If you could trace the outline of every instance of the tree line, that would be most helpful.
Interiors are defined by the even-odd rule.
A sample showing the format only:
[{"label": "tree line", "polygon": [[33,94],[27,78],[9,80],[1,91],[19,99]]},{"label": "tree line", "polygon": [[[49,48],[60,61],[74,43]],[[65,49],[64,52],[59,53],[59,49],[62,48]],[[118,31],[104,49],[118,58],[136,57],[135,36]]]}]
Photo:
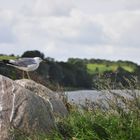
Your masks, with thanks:
[{"label": "tree line", "polygon": [[[55,61],[55,59],[49,57],[45,57],[45,55],[41,52],[37,50],[32,50],[34,51],[27,51],[22,54],[21,57],[40,57],[45,60],[44,61],[40,66],[38,70],[36,71],[37,75],[47,83],[53,84],[55,85],[57,84],[65,88],[90,89],[97,89],[98,87],[97,82],[98,84],[99,79],[105,79],[103,80],[110,79],[112,84],[115,80],[115,82],[120,84],[121,83],[126,88],[128,84],[126,79],[132,79],[132,77],[138,77],[138,80],[140,80],[140,66],[132,62],[128,61],[116,61],[118,62],[105,60],[97,59],[88,59],[70,58],[65,62],[61,62]],[[15,69],[8,66],[8,70],[6,65],[2,67],[0,67],[0,74],[3,74],[11,78],[16,79],[21,76],[19,71]],[[88,64],[95,64],[100,66],[100,64],[105,66],[105,70],[101,72],[98,69],[101,67],[97,67],[95,72],[91,73],[90,74],[87,68],[87,67]],[[134,70],[130,72],[123,68],[124,66],[129,68],[129,67],[134,69]],[[110,66],[116,66],[118,67],[114,70],[108,69],[108,67],[112,67]],[[116,87],[117,89],[117,83],[116,85],[115,89]]]}]

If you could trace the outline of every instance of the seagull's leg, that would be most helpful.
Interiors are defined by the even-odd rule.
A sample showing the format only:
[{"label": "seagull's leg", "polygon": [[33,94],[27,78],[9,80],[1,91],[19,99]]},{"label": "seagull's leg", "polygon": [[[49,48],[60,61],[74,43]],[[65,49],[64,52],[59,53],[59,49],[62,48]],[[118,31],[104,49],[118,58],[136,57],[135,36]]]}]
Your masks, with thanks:
[{"label": "seagull's leg", "polygon": [[29,75],[28,70],[27,73],[28,79],[31,79]]},{"label": "seagull's leg", "polygon": [[22,78],[25,79],[24,74],[24,70],[23,73]]}]

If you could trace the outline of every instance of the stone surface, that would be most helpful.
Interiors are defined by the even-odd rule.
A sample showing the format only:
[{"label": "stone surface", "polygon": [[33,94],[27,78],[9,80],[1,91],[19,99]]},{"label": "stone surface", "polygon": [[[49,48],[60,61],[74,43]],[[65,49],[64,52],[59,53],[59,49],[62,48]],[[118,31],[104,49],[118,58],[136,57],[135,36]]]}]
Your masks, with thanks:
[{"label": "stone surface", "polygon": [[65,116],[69,113],[68,112],[65,106],[60,98],[58,93],[54,92],[46,87],[31,80],[27,79],[22,79],[20,80],[16,80],[15,82],[19,84],[25,88],[30,90],[39,96],[43,98],[46,102],[50,103],[50,105],[54,114],[57,116],[57,115],[60,116]]},{"label": "stone surface", "polygon": [[29,90],[20,85],[8,78],[1,75],[0,76],[0,140],[9,140],[11,139],[9,131],[11,127],[13,127],[21,131],[26,132],[34,133],[35,132],[45,132],[45,133],[49,132],[54,129],[56,129],[55,123],[54,116],[52,113],[52,109],[50,103],[45,101],[44,99],[38,96]]}]

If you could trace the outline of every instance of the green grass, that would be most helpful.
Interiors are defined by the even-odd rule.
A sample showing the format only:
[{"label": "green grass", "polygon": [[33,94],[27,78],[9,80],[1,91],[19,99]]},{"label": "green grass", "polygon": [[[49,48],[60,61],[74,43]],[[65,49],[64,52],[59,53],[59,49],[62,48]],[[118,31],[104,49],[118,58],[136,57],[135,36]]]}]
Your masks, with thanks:
[{"label": "green grass", "polygon": [[[82,112],[75,111],[70,113],[69,117],[64,119],[58,123],[59,133],[58,135],[57,133],[57,138],[59,135],[59,139],[62,139],[71,140],[74,138],[77,140],[139,140],[140,138],[140,120],[138,120],[134,114],[129,114],[125,117],[120,116],[118,115],[110,114],[106,113],[106,114],[100,111],[98,111],[95,113],[86,111],[82,113]],[[56,140],[58,139],[52,136],[50,139],[51,140],[52,139]]]},{"label": "green grass", "polygon": [[129,66],[121,66],[123,69],[129,72],[134,72],[134,68]]},{"label": "green grass", "polygon": [[57,132],[53,132],[49,135],[43,135],[45,134],[40,135],[36,135],[29,137],[27,137],[19,135],[19,137],[17,137],[17,140],[33,140],[31,139],[38,140],[140,140],[140,119],[139,119],[132,113],[128,113],[125,117],[118,115],[106,113],[102,112],[98,110],[94,112],[82,111],[74,110],[76,111],[71,111],[68,117],[66,118],[61,119],[57,122],[58,130]]},{"label": "green grass", "polygon": [[4,60],[3,59],[7,60],[12,59],[16,59],[16,57],[14,56],[9,56],[3,55],[5,56],[0,56],[0,60]]},{"label": "green grass", "polygon": [[[106,71],[112,71],[112,72],[116,71],[119,66],[115,64],[109,65],[101,64],[93,63],[95,64],[91,63],[90,63],[88,64],[87,65],[87,70],[89,74],[94,74],[100,72],[98,73],[102,73]],[[134,68],[130,66],[122,65],[120,67],[129,72],[133,72],[134,70]]]}]

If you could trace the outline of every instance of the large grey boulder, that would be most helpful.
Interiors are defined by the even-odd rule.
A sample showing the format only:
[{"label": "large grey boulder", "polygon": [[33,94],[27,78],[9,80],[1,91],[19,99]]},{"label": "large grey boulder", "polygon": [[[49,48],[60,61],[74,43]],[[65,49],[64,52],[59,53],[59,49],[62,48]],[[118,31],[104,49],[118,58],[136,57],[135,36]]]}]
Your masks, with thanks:
[{"label": "large grey boulder", "polygon": [[14,81],[19,84],[25,88],[30,90],[42,98],[47,102],[49,102],[52,109],[54,115],[57,116],[67,116],[68,114],[68,112],[58,93],[54,92],[46,87],[31,80],[27,79],[23,79],[19,80]]},{"label": "large grey boulder", "polygon": [[42,132],[46,133],[50,132],[56,128],[54,116],[53,116],[51,107],[49,102],[47,102],[42,98],[38,96],[31,91],[18,84],[12,80],[8,78],[1,75],[0,76],[0,140],[10,140],[11,138],[9,130],[11,129],[11,127],[19,130],[26,133]]}]

